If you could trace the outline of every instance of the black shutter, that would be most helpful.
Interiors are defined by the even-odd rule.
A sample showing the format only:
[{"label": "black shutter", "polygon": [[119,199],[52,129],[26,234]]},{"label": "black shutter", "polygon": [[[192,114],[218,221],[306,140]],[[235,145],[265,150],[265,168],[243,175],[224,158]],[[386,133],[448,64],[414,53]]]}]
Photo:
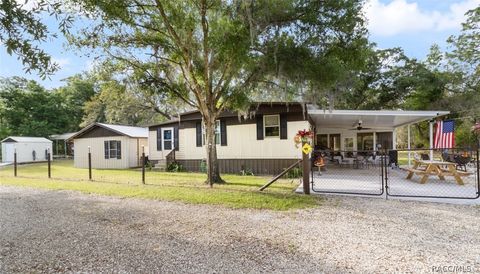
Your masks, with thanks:
[{"label": "black shutter", "polygon": [[157,128],[157,133],[156,131],[157,137],[157,143],[156,141],[157,147],[157,151],[161,151],[162,149],[162,139],[161,128]]},{"label": "black shutter", "polygon": [[196,122],[196,145],[197,147],[201,147],[202,145],[202,126],[201,121],[197,121],[199,122]]},{"label": "black shutter", "polygon": [[221,146],[227,146],[227,128],[226,121],[224,120],[220,120],[220,126],[221,142]]},{"label": "black shutter", "polygon": [[121,159],[121,141],[115,141],[117,142],[116,147],[117,145],[117,159]]},{"label": "black shutter", "polygon": [[288,139],[287,132],[287,114],[283,113],[284,114],[280,114],[280,139]]},{"label": "black shutter", "polygon": [[179,129],[177,125],[175,128],[174,126],[174,146],[176,151],[180,150],[179,149]]},{"label": "black shutter", "polygon": [[257,136],[257,140],[263,140],[264,138],[264,134],[263,119],[263,115],[256,115],[256,124]]},{"label": "black shutter", "polygon": [[105,159],[109,159],[109,141],[104,141],[104,155]]}]

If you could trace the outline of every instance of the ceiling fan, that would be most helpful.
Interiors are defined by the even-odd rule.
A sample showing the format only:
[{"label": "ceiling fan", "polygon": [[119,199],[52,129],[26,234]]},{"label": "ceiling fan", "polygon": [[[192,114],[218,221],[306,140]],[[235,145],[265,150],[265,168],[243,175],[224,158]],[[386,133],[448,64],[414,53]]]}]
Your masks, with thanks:
[{"label": "ceiling fan", "polygon": [[349,130],[359,130],[357,131],[363,130],[367,130],[372,128],[363,127],[362,125],[363,121],[361,120],[357,120],[359,121],[355,124],[354,124],[352,129]]}]

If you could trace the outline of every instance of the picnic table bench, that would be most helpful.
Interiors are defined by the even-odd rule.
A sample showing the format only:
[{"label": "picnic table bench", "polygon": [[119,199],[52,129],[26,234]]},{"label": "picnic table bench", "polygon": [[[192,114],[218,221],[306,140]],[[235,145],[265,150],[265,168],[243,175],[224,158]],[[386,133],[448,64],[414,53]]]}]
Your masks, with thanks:
[{"label": "picnic table bench", "polygon": [[471,173],[459,171],[456,168],[456,163],[440,161],[418,160],[414,160],[414,165],[410,168],[405,168],[408,172],[407,179],[411,179],[414,174],[422,176],[420,183],[424,184],[430,176],[438,176],[440,180],[445,180],[445,176],[451,176],[455,178],[456,182],[460,185],[465,185],[461,177],[467,176],[471,175]]}]

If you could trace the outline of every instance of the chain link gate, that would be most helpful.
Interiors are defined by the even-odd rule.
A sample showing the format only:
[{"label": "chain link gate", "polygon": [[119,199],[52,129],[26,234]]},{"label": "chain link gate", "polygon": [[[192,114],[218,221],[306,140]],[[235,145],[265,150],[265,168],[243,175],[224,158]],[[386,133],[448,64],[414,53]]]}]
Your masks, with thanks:
[{"label": "chain link gate", "polygon": [[345,194],[356,195],[425,198],[464,199],[476,199],[480,198],[479,150],[455,148],[446,150],[430,149],[395,150],[369,151],[341,151],[331,152],[323,150],[316,150],[312,152],[311,161],[311,190],[316,193],[331,194]]},{"label": "chain link gate", "polygon": [[384,195],[384,175],[383,168],[385,164],[386,158],[382,153],[375,152],[375,154],[371,151],[340,151],[330,152],[323,150],[316,150],[312,152],[311,161],[311,190],[316,193],[333,194],[351,194],[356,195],[379,196]]}]

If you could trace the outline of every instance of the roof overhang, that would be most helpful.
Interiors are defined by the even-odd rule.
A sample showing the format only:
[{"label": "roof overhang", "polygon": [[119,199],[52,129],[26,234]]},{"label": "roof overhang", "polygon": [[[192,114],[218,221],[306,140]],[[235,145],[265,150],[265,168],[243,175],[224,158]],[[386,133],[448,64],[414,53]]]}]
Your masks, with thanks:
[{"label": "roof overhang", "polygon": [[74,136],[78,132],[74,132],[70,133],[67,133],[52,135],[49,137],[51,140],[67,140]]},{"label": "roof overhang", "polygon": [[402,126],[421,122],[433,119],[449,114],[449,111],[415,111],[393,110],[324,110],[309,108],[308,113],[313,122],[317,127],[332,128],[353,128],[361,119],[363,128],[364,127],[375,129],[376,128],[396,128]]}]

